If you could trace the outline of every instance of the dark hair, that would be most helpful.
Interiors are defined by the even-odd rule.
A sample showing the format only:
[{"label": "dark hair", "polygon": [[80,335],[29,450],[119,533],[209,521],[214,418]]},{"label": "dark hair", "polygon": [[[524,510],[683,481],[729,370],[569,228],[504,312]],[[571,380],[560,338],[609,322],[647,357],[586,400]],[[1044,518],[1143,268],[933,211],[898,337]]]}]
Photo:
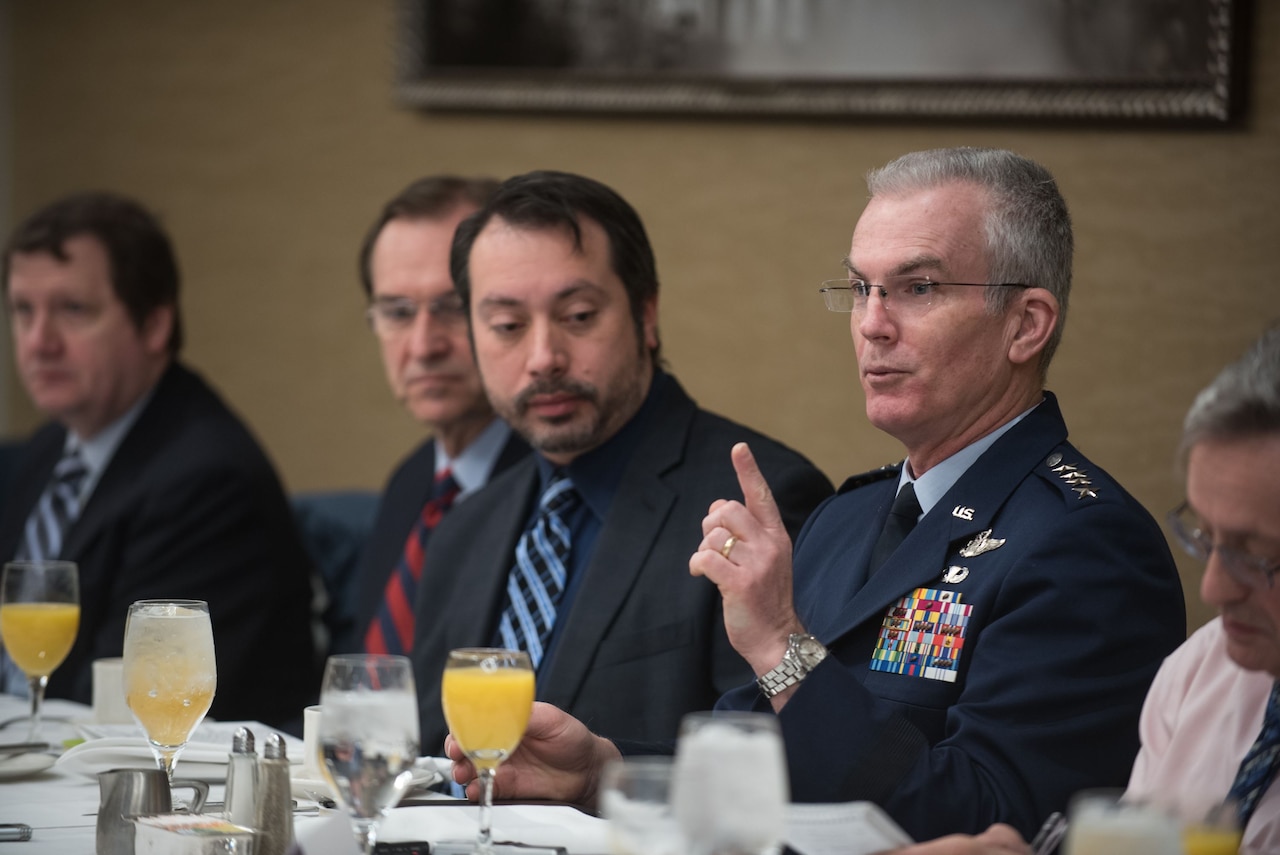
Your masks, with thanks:
[{"label": "dark hair", "polygon": [[499,181],[489,177],[467,178],[450,175],[438,175],[420,178],[410,184],[384,206],[375,222],[367,232],[361,247],[358,260],[360,280],[367,298],[372,299],[373,289],[371,265],[374,246],[383,228],[391,221],[397,219],[442,219],[463,204],[481,207],[490,199],[499,187]]},{"label": "dark hair", "polygon": [[2,286],[7,294],[11,258],[18,253],[49,253],[63,263],[69,259],[64,246],[70,238],[87,235],[99,240],[108,255],[113,290],[126,309],[136,328],[140,330],[155,309],[168,306],[173,309],[173,322],[167,348],[171,355],[177,355],[183,343],[183,330],[178,301],[180,275],[171,243],[156,217],[133,199],[107,192],[83,192],[60,199],[39,210],[21,223],[10,237],[3,254]]},{"label": "dark hair", "polygon": [[[617,193],[602,183],[579,175],[555,171],[535,171],[507,179],[482,209],[461,222],[455,232],[449,265],[455,286],[466,305],[470,300],[469,259],[474,241],[487,224],[496,217],[513,226],[534,229],[565,229],[570,233],[578,250],[582,251],[581,218],[587,218],[600,225],[608,237],[611,267],[624,285],[640,345],[644,346],[643,320],[644,304],[657,296],[659,284],[652,249],[642,222],[634,209]],[[650,352],[655,364],[661,363],[659,342]]]}]

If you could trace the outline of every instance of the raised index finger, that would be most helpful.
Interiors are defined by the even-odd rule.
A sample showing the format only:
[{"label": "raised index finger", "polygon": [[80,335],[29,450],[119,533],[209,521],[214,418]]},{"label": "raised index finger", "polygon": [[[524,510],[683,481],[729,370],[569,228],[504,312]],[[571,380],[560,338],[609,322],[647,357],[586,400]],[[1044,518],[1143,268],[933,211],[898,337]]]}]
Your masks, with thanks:
[{"label": "raised index finger", "polygon": [[731,449],[731,457],[744,498],[746,508],[763,527],[770,529],[781,529],[783,525],[777,506],[767,482],[760,470],[746,442],[739,442]]}]

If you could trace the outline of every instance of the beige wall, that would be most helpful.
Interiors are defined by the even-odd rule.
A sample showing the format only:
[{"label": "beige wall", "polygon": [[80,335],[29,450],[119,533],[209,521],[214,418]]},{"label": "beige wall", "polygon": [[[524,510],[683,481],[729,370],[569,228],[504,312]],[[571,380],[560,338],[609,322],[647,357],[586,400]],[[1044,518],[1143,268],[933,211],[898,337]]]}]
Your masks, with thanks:
[{"label": "beige wall", "polygon": [[[353,265],[358,239],[380,203],[413,177],[435,171],[507,175],[543,166],[581,172],[610,183],[637,207],[651,231],[663,282],[661,327],[670,364],[700,403],[771,433],[805,452],[835,479],[896,459],[900,449],[865,423],[846,320],[823,310],[815,284],[836,274],[864,196],[861,173],[905,150],[960,143],[1009,147],[1045,162],[1058,177],[1078,225],[1076,288],[1064,345],[1049,378],[1067,412],[1073,440],[1160,516],[1182,496],[1172,459],[1179,421],[1194,392],[1280,312],[1275,246],[1280,235],[1280,4],[1259,0],[1253,35],[1253,94],[1248,123],[1234,131],[1063,129],[991,125],[669,120],[428,114],[399,109],[391,102],[391,0],[229,0],[197,4],[155,0],[13,2],[14,211],[18,217],[62,192],[98,186],[136,194],[161,212],[177,241],[184,269],[189,361],[216,383],[262,438],[292,489],[376,486],[421,433],[389,398],[363,313]],[[15,392],[13,434],[30,428],[36,417]],[[1182,564],[1194,602],[1195,567]],[[1197,625],[1207,612],[1191,607]]]}]

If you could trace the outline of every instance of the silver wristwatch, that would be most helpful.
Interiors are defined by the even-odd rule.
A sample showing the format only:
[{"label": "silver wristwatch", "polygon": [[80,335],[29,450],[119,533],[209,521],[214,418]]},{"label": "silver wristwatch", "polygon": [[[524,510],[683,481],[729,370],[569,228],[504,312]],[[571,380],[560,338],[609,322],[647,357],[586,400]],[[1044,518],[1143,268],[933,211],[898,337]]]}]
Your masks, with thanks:
[{"label": "silver wristwatch", "polygon": [[788,646],[781,662],[775,667],[757,678],[758,687],[766,698],[772,698],[788,688],[801,682],[828,654],[828,650],[814,636],[804,633],[794,633],[788,636]]}]

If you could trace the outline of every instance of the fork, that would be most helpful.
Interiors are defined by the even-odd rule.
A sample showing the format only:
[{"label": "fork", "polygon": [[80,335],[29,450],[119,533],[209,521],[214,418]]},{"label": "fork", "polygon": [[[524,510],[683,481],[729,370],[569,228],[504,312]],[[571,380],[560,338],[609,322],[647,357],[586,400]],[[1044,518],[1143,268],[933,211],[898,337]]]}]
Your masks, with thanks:
[{"label": "fork", "polygon": [[1067,831],[1068,823],[1064,816],[1059,812],[1054,812],[1048,817],[1031,843],[1031,855],[1049,855],[1055,848]]}]

